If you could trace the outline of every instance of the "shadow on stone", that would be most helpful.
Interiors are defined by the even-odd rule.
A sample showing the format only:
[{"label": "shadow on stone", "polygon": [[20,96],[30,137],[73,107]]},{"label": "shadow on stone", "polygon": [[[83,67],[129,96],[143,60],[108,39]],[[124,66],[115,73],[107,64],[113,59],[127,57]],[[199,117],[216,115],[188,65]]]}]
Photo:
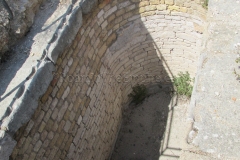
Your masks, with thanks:
[{"label": "shadow on stone", "polygon": [[158,92],[145,99],[143,103],[136,106],[132,105],[128,106],[128,109],[124,112],[123,121],[113,152],[111,159],[114,160],[120,160],[124,159],[133,160],[158,160],[160,155],[160,151],[159,151],[163,137],[165,132],[168,116],[169,108],[171,108],[172,95],[169,93],[164,91],[164,89],[162,89]]}]

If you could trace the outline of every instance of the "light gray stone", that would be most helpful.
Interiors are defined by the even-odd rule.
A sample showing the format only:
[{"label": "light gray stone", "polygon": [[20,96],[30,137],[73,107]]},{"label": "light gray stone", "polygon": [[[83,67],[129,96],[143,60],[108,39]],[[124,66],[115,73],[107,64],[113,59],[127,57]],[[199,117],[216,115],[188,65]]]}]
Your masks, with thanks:
[{"label": "light gray stone", "polygon": [[240,133],[239,126],[240,112],[240,102],[234,98],[240,97],[240,88],[239,83],[233,73],[234,66],[239,71],[238,65],[235,63],[236,55],[237,49],[233,45],[239,43],[239,35],[234,33],[239,31],[240,25],[235,22],[240,22],[240,17],[235,15],[240,12],[240,7],[235,0],[219,0],[218,2],[214,1],[209,1],[208,9],[209,9],[208,19],[210,28],[204,34],[206,46],[207,46],[201,55],[200,59],[199,68],[196,78],[188,115],[189,119],[194,120],[194,126],[197,130],[197,134],[192,143],[197,146],[201,151],[212,154],[214,158],[225,159],[239,159],[240,155],[239,151],[240,149],[240,143],[239,139]]},{"label": "light gray stone", "polygon": [[[30,28],[33,24],[35,15],[39,8],[39,7],[43,1],[41,0],[33,0],[35,1],[27,0],[21,0],[17,1],[11,0],[4,1],[2,0],[0,3],[0,38],[1,36],[0,43],[0,57],[1,59],[1,54],[7,51],[11,45],[14,45],[18,39],[22,38]],[[30,13],[32,14],[27,14]]]},{"label": "light gray stone", "polygon": [[54,66],[51,62],[43,61],[38,68],[35,75],[32,80],[25,83],[25,90],[22,96],[15,102],[13,110],[3,123],[1,127],[6,128],[11,132],[14,133],[25,123],[29,120],[38,105],[38,100],[40,96],[44,94],[48,87],[53,77],[52,73],[54,70]]},{"label": "light gray stone", "polygon": [[70,87],[67,87],[62,96],[63,101],[66,97],[67,97],[70,92]]},{"label": "light gray stone", "polygon": [[1,130],[0,133],[0,149],[1,147],[0,151],[1,159],[4,160],[8,160],[17,142],[8,134],[4,131]]},{"label": "light gray stone", "polygon": [[104,20],[105,19],[109,16],[114,12],[117,10],[117,6],[115,6],[109,9],[109,10],[105,12],[104,16]]},{"label": "light gray stone", "polygon": [[83,14],[88,14],[93,8],[94,7],[98,4],[98,0],[82,0],[80,3],[80,5],[82,9]]},{"label": "light gray stone", "polygon": [[[52,43],[50,47],[48,52],[48,56],[51,60],[52,62],[56,63],[58,56],[65,48],[71,44],[77,33],[79,29],[82,25],[82,11],[80,7],[81,6],[76,6],[73,10],[69,16],[67,16],[66,21],[67,21],[65,27],[61,29],[56,31],[56,32],[58,35],[58,36],[54,43]],[[69,8],[71,7],[73,6],[69,6]]]},{"label": "light gray stone", "polygon": [[60,121],[64,115],[68,107],[68,103],[69,102],[65,101],[63,106],[61,108],[59,112],[58,111],[57,121]]},{"label": "light gray stone", "polygon": [[128,1],[124,2],[123,2],[118,5],[118,9],[121,9],[126,7],[130,5],[131,3]]}]

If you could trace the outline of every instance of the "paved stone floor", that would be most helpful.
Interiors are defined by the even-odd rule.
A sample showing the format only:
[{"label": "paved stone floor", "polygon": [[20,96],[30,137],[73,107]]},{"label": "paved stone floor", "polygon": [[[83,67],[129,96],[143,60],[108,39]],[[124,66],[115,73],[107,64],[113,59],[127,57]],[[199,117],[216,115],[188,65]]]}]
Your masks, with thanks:
[{"label": "paved stone floor", "polygon": [[164,92],[160,92],[147,98],[143,103],[137,106],[133,105],[129,106],[124,115],[123,123],[119,133],[111,159],[112,160],[174,160],[178,159],[183,160],[209,160],[220,159],[208,153],[203,151],[198,147],[192,144],[193,140],[197,135],[192,122],[187,119],[188,112],[187,111],[190,102],[188,98],[180,96],[181,97],[175,96],[177,95],[172,96]]},{"label": "paved stone floor", "polygon": [[143,103],[137,106],[131,105],[125,113],[122,127],[119,133],[118,137],[111,159],[114,160],[126,159],[127,160],[169,160],[182,158],[183,159],[190,159],[197,156],[201,158],[205,156],[200,153],[198,149],[188,144],[188,135],[192,127],[192,123],[187,120],[187,106],[189,105],[189,101],[186,97],[182,97],[172,96],[164,92],[160,92],[147,98]]},{"label": "paved stone floor", "polygon": [[240,49],[240,15],[240,5],[238,0],[209,0],[208,23],[205,34],[207,40],[205,41],[206,47],[202,52],[202,62],[199,68],[196,78],[196,82],[191,100],[192,118],[194,121],[194,128],[197,129],[196,136],[193,140],[193,144],[198,147],[202,152],[206,152],[210,156],[219,159],[240,159],[240,129],[239,131],[240,125],[239,121],[240,119],[240,85],[234,73],[234,68],[239,74],[239,65],[235,61],[239,55]]},{"label": "paved stone floor", "polygon": [[129,107],[125,113],[121,130],[120,130],[116,144],[112,156],[111,160],[151,160],[158,159],[159,155],[159,149],[161,144],[161,140],[164,135],[164,133],[166,126],[167,118],[169,110],[168,106],[171,104],[171,95],[164,93],[166,92],[162,92],[149,97],[148,97],[143,103],[137,106],[133,105],[129,106]]}]

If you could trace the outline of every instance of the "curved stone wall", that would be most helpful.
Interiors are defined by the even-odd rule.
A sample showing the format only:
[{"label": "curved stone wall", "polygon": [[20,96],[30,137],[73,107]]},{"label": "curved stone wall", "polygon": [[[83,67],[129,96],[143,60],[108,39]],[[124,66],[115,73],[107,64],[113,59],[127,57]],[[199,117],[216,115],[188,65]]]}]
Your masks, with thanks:
[{"label": "curved stone wall", "polygon": [[111,153],[121,122],[123,106],[129,100],[127,95],[131,92],[131,88],[138,83],[143,83],[147,85],[163,83],[170,83],[172,77],[181,71],[188,71],[194,77],[196,70],[201,43],[204,20],[200,17],[204,17],[205,11],[200,4],[192,1],[170,0],[159,0],[141,1],[137,0],[127,1],[112,0],[114,1],[103,1],[90,13],[83,16],[83,24],[71,46],[62,54],[58,58],[56,65],[56,73],[47,91],[42,98],[36,111],[31,120],[16,133],[15,138],[18,142],[10,158],[14,159],[107,159]]}]

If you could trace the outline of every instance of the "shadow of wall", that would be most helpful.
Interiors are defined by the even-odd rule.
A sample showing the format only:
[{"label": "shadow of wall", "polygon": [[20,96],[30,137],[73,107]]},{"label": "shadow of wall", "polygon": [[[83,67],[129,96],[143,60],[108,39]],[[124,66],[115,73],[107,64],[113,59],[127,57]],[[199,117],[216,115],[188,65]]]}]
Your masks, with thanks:
[{"label": "shadow of wall", "polygon": [[117,0],[111,1],[103,1],[89,14],[83,16],[83,24],[71,46],[58,58],[56,66],[57,70],[52,82],[44,96],[43,96],[35,113],[30,121],[18,131],[15,136],[18,143],[13,152],[12,159],[17,159],[20,157],[25,159],[105,159],[109,157],[114,145],[122,118],[123,105],[129,102],[128,95],[136,84],[154,85],[159,83],[164,84],[171,83],[170,79],[180,71],[188,71],[193,77],[196,71],[196,65],[199,54],[199,48],[201,45],[201,35],[195,26],[202,26],[204,22],[197,17],[193,15],[197,9],[191,9],[191,4],[202,6],[189,1],[189,7],[177,7],[172,3],[168,4],[161,1],[143,1],[135,0],[131,1]]}]

